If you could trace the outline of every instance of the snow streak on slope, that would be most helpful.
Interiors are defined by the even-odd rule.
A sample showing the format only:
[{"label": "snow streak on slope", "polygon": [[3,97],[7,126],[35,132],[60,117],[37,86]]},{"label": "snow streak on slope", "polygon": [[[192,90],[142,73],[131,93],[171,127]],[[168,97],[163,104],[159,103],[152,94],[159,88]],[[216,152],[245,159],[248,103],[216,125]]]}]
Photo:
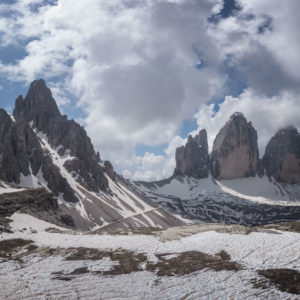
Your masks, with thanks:
[{"label": "snow streak on slope", "polygon": [[0,181],[0,194],[7,193],[19,192],[25,190],[21,188],[16,187],[18,186],[13,186],[10,184],[6,183],[2,181]]},{"label": "snow streak on slope", "polygon": [[[173,233],[177,233],[177,238],[169,239],[170,235],[168,231],[163,231],[161,235],[100,235],[60,233],[51,233],[45,229],[51,225],[29,216],[16,213],[12,217],[11,225],[14,232],[0,235],[0,242],[15,239],[32,240],[41,250],[22,258],[22,263],[8,259],[0,261],[0,298],[29,299],[99,299],[99,294],[104,299],[237,299],[298,299],[299,295],[289,293],[279,290],[277,286],[270,284],[265,280],[263,289],[252,284],[262,279],[258,274],[258,270],[277,269],[288,269],[296,272],[300,272],[300,233],[275,231],[252,232],[248,234],[235,232],[225,233],[219,233],[209,229],[183,238],[180,234],[189,228],[172,228]],[[167,261],[191,251],[199,252],[211,255],[217,255],[222,251],[228,254],[230,261],[240,264],[243,268],[235,270],[214,270],[210,268],[201,269],[187,274],[172,276],[159,275],[155,270],[146,269],[145,265],[158,262],[163,263],[160,254]],[[121,261],[110,259],[109,255],[98,259],[79,256],[74,260],[65,258],[75,253],[82,253],[82,247],[88,247],[91,254],[93,249],[111,254],[117,252],[120,256],[122,251],[135,257],[140,254],[144,254],[146,259],[138,271],[134,271],[108,276],[100,272],[107,270],[112,270],[114,266],[119,265]],[[52,249],[51,256],[45,255],[47,249]]]},{"label": "snow streak on slope", "polygon": [[[54,148],[49,144],[47,136],[33,128],[40,141],[40,144],[44,151],[51,156],[53,162],[58,168],[61,174],[67,181],[79,200],[79,203],[70,203],[65,201],[62,193],[57,197],[62,210],[73,217],[76,227],[80,229],[97,229],[108,226],[113,227],[138,227],[142,226],[151,227],[167,227],[171,225],[184,225],[183,221],[166,212],[156,204],[153,203],[139,192],[128,182],[119,177],[115,182],[107,174],[106,177],[109,183],[109,191],[105,192],[101,191],[97,193],[88,190],[81,184],[77,180],[79,175],[74,172],[69,172],[64,166],[66,162],[76,158],[70,155],[71,150],[66,150],[63,156],[58,153],[61,146]],[[21,185],[25,187],[44,187],[49,190],[48,186],[41,169],[35,177],[32,173],[28,176],[21,175]]]},{"label": "snow streak on slope", "polygon": [[192,198],[202,193],[224,193],[258,203],[282,205],[300,205],[300,184],[291,185],[287,184],[279,183],[265,176],[263,177],[253,177],[230,180],[217,181],[212,177],[201,179],[197,179],[185,177],[172,179],[169,183],[160,186],[154,182],[150,188],[138,182],[137,185],[143,192],[150,192],[152,191],[158,194],[168,195],[181,198]]},{"label": "snow streak on slope", "polygon": [[179,177],[164,181],[148,183],[142,182],[136,182],[135,185],[154,201],[173,212],[180,214],[185,217],[206,222],[218,222],[249,225],[258,225],[268,223],[292,220],[300,220],[300,184],[291,185],[280,183],[266,177],[254,177],[232,180],[228,180],[218,181],[211,177],[198,180],[193,178],[183,177]]}]

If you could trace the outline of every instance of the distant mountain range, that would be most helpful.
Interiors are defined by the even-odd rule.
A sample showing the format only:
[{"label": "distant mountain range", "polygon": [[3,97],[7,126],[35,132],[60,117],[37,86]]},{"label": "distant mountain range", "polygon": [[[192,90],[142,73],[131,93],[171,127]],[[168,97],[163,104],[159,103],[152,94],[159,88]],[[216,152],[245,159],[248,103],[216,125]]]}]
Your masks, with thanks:
[{"label": "distant mountain range", "polygon": [[206,130],[202,129],[195,137],[189,136],[186,145],[176,149],[176,165],[173,176],[164,180],[153,182],[136,181],[135,185],[154,201],[173,212],[197,221],[210,222],[219,222],[232,224],[257,225],[300,219],[300,135],[295,127],[289,126],[278,131],[267,144],[265,153],[261,160],[259,156],[257,138],[257,132],[251,123],[247,121],[243,114],[237,112],[231,116],[229,120],[219,132],[214,141],[212,151],[209,155]]},{"label": "distant mountain range", "polygon": [[293,220],[300,220],[300,136],[296,128],[289,126],[278,131],[270,140],[262,159],[259,158],[256,130],[241,113],[235,113],[216,136],[211,154],[209,154],[206,129],[201,130],[195,137],[189,136],[186,145],[177,149],[175,158],[176,162],[174,173],[169,179],[153,182],[133,182],[125,179],[115,172],[111,163],[100,158],[100,154],[95,152],[93,145],[84,128],[74,121],[61,114],[51,93],[43,80],[37,80],[32,82],[25,98],[21,96],[17,98],[12,116],[2,109],[0,111],[0,216],[8,216],[19,210],[31,211],[34,215],[51,222],[82,230],[92,230],[122,227],[152,227],[161,228],[184,225],[188,222],[216,222],[249,225],[258,225]]}]

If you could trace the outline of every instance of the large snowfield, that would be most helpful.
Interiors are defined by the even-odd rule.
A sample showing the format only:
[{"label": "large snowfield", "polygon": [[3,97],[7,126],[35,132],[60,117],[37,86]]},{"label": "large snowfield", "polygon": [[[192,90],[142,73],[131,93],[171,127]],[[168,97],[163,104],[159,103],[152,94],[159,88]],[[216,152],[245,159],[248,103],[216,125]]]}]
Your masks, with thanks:
[{"label": "large snowfield", "polygon": [[[300,272],[300,233],[283,231],[273,229],[248,229],[242,226],[208,225],[194,225],[155,231],[151,234],[93,234],[86,232],[72,232],[37,219],[27,214],[15,213],[11,218],[12,233],[1,233],[0,238],[0,298],[5,299],[299,299],[299,294],[287,291],[259,274],[262,270],[281,269]],[[10,240],[19,241],[20,245],[12,250],[10,256],[5,256],[1,250]],[[182,265],[169,272],[179,256],[182,257]],[[195,257],[201,260],[204,254],[210,263],[201,266]],[[126,265],[125,257],[132,259],[131,264]],[[21,246],[29,239],[33,243]],[[193,269],[198,264],[198,269]],[[131,266],[136,264],[135,269]]]}]

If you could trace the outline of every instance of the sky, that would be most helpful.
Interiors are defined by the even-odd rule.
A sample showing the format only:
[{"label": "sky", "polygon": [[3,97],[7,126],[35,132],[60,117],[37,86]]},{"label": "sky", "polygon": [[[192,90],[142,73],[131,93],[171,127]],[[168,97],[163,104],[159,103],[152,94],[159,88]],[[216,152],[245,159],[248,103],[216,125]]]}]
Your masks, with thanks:
[{"label": "sky", "polygon": [[189,134],[195,135],[202,128],[207,128],[210,150],[216,134],[234,112],[242,112],[258,131],[260,157],[269,139],[280,128],[291,124],[300,129],[300,35],[299,0],[125,0],[0,0],[0,107],[12,112],[15,100],[19,94],[25,95],[32,80],[43,78],[51,89],[61,111],[84,126],[102,160],[110,160],[118,172],[126,177],[138,180],[156,180],[169,177],[174,171],[176,148],[184,144]]}]

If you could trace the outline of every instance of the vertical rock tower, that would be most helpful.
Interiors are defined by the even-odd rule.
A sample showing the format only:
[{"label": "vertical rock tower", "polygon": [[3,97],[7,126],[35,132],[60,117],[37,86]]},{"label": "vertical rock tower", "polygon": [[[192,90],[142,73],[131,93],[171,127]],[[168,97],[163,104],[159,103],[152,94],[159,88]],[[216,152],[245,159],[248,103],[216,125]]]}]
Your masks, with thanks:
[{"label": "vertical rock tower", "polygon": [[210,160],[208,152],[207,133],[205,129],[202,129],[194,138],[190,135],[188,138],[188,141],[186,145],[176,149],[176,167],[174,171],[174,176],[188,176],[193,177],[198,179],[208,177],[210,164]]},{"label": "vertical rock tower", "polygon": [[267,145],[265,153],[263,157],[263,164],[269,176],[273,176],[276,180],[288,183],[300,183],[300,135],[295,127],[291,126],[287,127],[279,130],[271,139]]},{"label": "vertical rock tower", "polygon": [[229,120],[219,132],[215,138],[211,155],[211,172],[214,177],[218,179],[232,179],[255,176],[258,169],[259,161],[257,138],[257,132],[250,121],[248,122],[242,113],[235,112]]}]

